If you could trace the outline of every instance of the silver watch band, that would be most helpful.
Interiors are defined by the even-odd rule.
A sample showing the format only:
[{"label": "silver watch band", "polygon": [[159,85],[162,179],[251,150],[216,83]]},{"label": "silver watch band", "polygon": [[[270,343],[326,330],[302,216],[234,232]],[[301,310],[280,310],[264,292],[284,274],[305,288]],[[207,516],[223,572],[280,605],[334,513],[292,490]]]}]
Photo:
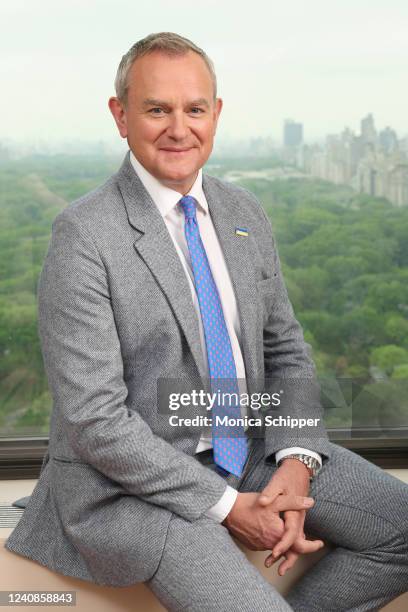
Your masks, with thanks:
[{"label": "silver watch band", "polygon": [[279,467],[283,460],[289,458],[296,459],[302,462],[309,469],[310,481],[316,476],[319,471],[321,467],[319,461],[315,458],[309,455],[308,455],[298,453],[287,455],[281,458],[278,463]]}]

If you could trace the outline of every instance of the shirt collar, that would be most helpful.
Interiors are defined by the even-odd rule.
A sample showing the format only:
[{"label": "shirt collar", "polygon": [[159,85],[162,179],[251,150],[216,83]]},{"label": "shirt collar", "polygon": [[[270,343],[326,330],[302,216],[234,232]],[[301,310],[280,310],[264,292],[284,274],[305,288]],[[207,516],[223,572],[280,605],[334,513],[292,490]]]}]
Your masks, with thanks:
[{"label": "shirt collar", "polygon": [[[132,166],[161,214],[163,218],[173,209],[174,209],[181,198],[182,194],[163,185],[159,180],[146,170],[142,164],[136,158],[132,151],[130,151],[130,159]],[[196,179],[187,195],[194,197],[205,214],[208,213],[208,206],[202,186],[202,168],[200,168]]]}]

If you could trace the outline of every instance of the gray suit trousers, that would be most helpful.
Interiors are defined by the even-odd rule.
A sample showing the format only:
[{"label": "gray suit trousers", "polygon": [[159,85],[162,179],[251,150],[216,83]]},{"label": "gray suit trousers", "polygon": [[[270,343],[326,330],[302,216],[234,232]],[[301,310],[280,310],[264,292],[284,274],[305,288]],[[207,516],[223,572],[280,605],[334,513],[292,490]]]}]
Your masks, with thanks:
[{"label": "gray suit trousers", "polygon": [[[153,577],[146,583],[168,610],[199,612],[269,612],[273,611],[320,612],[360,612],[379,609],[408,589],[408,486],[351,451],[330,442],[332,455],[311,485],[310,494],[315,500],[315,506],[306,513],[305,532],[311,539],[319,538],[329,545],[329,552],[299,580],[285,600],[246,558],[224,526],[205,516],[190,523],[174,513],[170,522],[162,559]],[[264,441],[259,439],[252,439],[250,454],[243,474],[240,480],[232,475],[226,477],[227,482],[242,492],[261,491],[277,468],[264,462]],[[210,469],[214,469],[211,450],[196,456]]]}]

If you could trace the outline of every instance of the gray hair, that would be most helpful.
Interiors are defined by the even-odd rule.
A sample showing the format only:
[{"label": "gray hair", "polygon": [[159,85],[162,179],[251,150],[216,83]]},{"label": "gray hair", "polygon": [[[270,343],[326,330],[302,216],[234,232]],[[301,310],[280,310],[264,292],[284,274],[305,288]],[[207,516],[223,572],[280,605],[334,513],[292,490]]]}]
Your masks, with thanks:
[{"label": "gray hair", "polygon": [[201,56],[209,70],[213,84],[214,100],[217,94],[217,84],[214,66],[212,61],[203,50],[188,39],[171,32],[160,32],[151,34],[136,42],[122,58],[119,65],[114,83],[117,97],[124,104],[126,104],[128,91],[128,76],[131,68],[136,59],[154,51],[158,50],[168,55],[183,55],[191,50]]}]

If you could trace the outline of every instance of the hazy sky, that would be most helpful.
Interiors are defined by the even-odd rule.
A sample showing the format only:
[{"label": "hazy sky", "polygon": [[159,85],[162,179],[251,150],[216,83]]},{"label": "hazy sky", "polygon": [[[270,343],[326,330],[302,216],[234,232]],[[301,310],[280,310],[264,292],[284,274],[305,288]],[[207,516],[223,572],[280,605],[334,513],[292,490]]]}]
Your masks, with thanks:
[{"label": "hazy sky", "polygon": [[291,117],[304,123],[305,139],[310,140],[341,131],[345,124],[358,131],[360,118],[372,111],[378,128],[391,124],[401,136],[408,133],[408,0],[205,0],[198,2],[183,0],[147,0],[143,3],[132,0],[0,0],[0,70],[1,78],[0,139],[31,140],[113,140],[116,136],[116,129],[107,106],[107,98],[113,94],[113,80],[119,60],[134,42],[152,32],[173,31],[189,38],[205,49],[215,63],[220,94],[224,102],[218,133],[219,139],[258,136],[268,136],[281,140],[283,119]]}]

